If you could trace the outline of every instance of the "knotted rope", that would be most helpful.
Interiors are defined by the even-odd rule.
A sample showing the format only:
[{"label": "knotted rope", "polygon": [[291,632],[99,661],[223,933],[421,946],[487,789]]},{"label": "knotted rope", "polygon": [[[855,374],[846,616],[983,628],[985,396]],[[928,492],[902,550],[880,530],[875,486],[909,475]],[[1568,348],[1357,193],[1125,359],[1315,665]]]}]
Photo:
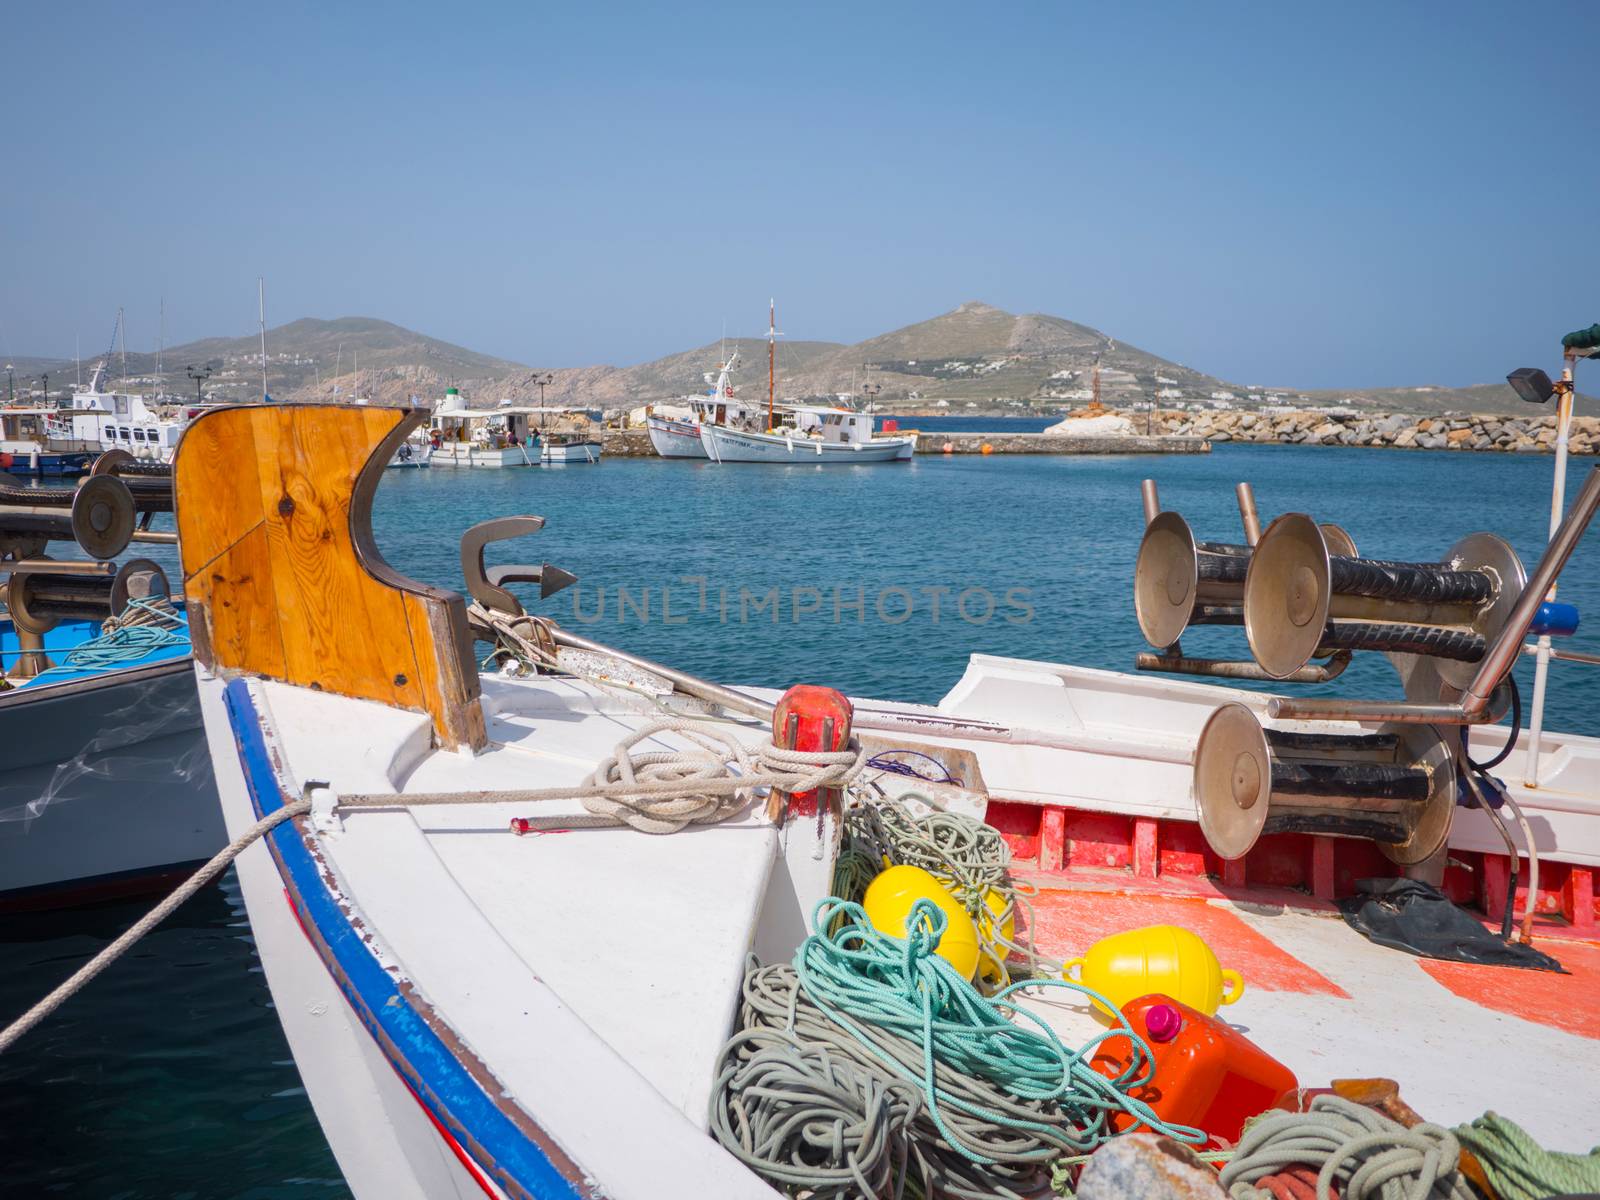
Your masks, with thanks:
[{"label": "knotted rope", "polygon": [[[519,827],[530,831],[625,825],[649,834],[673,833],[691,824],[716,823],[741,811],[751,791],[768,787],[792,793],[849,784],[864,770],[865,753],[854,740],[846,749],[830,752],[795,751],[767,744],[752,748],[732,736],[691,720],[667,719],[646,725],[622,741],[585,784],[547,788],[435,793],[340,795],[336,806],[342,810],[495,803],[531,803],[577,799],[588,811],[588,817],[553,816],[519,819]],[[668,731],[694,742],[696,749],[633,753],[639,743]]]},{"label": "knotted rope", "polygon": [[1453,1131],[1425,1122],[1408,1129],[1374,1109],[1336,1095],[1316,1096],[1306,1113],[1273,1113],[1248,1124],[1220,1181],[1233,1200],[1272,1200],[1272,1193],[1255,1186],[1258,1181],[1294,1166],[1305,1165],[1317,1170],[1315,1193],[1317,1200],[1330,1200],[1335,1183],[1343,1200],[1475,1200],[1475,1192],[1459,1168],[1460,1143]]}]

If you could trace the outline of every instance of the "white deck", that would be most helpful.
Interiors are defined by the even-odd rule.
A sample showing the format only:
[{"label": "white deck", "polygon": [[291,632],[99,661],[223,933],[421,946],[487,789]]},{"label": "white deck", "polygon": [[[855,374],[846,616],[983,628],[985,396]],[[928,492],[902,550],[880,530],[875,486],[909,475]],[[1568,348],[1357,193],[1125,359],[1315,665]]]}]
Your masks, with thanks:
[{"label": "white deck", "polygon": [[[751,809],[727,824],[660,837],[613,829],[512,836],[509,818],[582,811],[576,803],[496,803],[350,812],[317,838],[338,893],[379,954],[490,1069],[502,1088],[619,1198],[771,1194],[704,1134],[714,1062],[733,1021],[745,955],[753,946],[769,960],[791,953],[801,936],[800,919],[824,891],[829,867],[801,822],[779,831]],[[1329,916],[1218,902],[1284,956],[1327,979],[1327,990],[1295,991],[1258,978],[1227,1016],[1316,1087],[1334,1077],[1385,1075],[1400,1079],[1406,1099],[1432,1119],[1460,1122],[1493,1107],[1550,1145],[1574,1150],[1600,1141],[1600,1110],[1571,1101],[1600,1063],[1600,1041],[1497,1010],[1451,992],[1408,956],[1378,948]],[[978,658],[939,708],[861,703],[859,717],[891,711],[930,719],[1004,721],[1056,744],[1030,745],[946,736],[926,741],[973,754],[992,795],[1191,818],[1188,757],[1202,716],[1224,696],[1260,706],[1265,699],[1199,684]],[[274,683],[254,683],[270,738],[292,780],[328,780],[336,793],[462,791],[574,784],[654,715],[572,680],[484,678],[484,705],[493,747],[479,756],[432,751],[426,717]],[[353,1187],[392,1168],[369,1160],[361,1111],[327,1110],[333,1087],[310,1071],[307,1085]],[[349,1023],[318,1023],[285,1011],[297,1058],[335,1050],[353,1035]],[[1077,1043],[1099,1029],[1057,990],[1034,1004]],[[1553,779],[1577,780],[1599,760],[1590,739],[1566,739],[1550,766]],[[252,918],[283,899],[259,878],[248,887]],[[281,1010],[296,1006],[278,990],[289,967],[266,961]],[[1044,923],[1069,895],[1046,892],[1037,903]],[[630,1129],[629,1151],[619,1156],[612,1132]],[[767,732],[751,724],[739,735],[757,745]]]}]

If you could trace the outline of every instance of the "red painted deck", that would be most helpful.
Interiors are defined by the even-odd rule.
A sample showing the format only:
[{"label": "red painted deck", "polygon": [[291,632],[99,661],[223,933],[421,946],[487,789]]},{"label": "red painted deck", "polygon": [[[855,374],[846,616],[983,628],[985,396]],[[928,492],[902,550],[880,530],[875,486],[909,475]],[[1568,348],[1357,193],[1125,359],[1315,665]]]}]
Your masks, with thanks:
[{"label": "red painted deck", "polygon": [[[992,799],[986,819],[1003,833],[1024,873],[1033,867],[1042,886],[1065,879],[1110,891],[1238,897],[1247,886],[1256,900],[1260,889],[1272,889],[1275,902],[1316,906],[1353,893],[1358,879],[1395,876],[1398,870],[1370,842],[1299,834],[1265,835],[1243,860],[1222,860],[1209,849],[1196,822],[1142,818]],[[1600,910],[1594,868],[1543,860],[1536,908],[1541,927],[1584,938],[1600,938]],[[1504,910],[1509,864],[1508,856],[1453,850],[1450,857],[1462,865],[1446,869],[1443,889],[1456,903],[1479,908],[1487,920],[1498,922]],[[1527,861],[1519,864],[1518,913],[1527,900]]]}]

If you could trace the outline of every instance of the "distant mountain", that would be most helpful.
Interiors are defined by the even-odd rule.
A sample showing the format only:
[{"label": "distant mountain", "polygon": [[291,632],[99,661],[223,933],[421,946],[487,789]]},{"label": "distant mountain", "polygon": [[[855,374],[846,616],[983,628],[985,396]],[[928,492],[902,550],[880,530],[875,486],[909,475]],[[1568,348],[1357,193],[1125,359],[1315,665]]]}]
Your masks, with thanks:
[{"label": "distant mountain", "polygon": [[[1240,387],[1129,344],[1091,327],[1045,314],[1016,315],[974,300],[942,315],[851,345],[817,341],[779,341],[775,386],[780,399],[811,400],[861,394],[870,384],[881,408],[907,410],[1056,411],[1088,402],[1097,361],[1103,402],[1110,406],[1140,405],[1156,397],[1164,407],[1219,398],[1239,407],[1335,405],[1422,414],[1450,411],[1526,411],[1506,385],[1313,391]],[[268,331],[267,387],[275,397],[304,400],[366,396],[388,402],[437,397],[454,385],[473,403],[488,406],[505,399],[617,409],[658,402],[705,390],[704,375],[735,349],[740,355],[734,382],[749,400],[766,396],[767,344],[762,338],[727,339],[630,367],[534,367],[469,350],[384,321],[359,316],[329,320],[305,318]],[[188,368],[212,368],[203,389],[217,399],[249,400],[262,392],[259,336],[205,339],[164,350],[166,390],[193,395]],[[41,371],[50,371],[53,392],[76,377],[72,360],[17,359],[16,377],[31,386]],[[131,390],[154,391],[156,355],[129,353],[126,366]],[[1600,411],[1593,401],[1583,399],[1579,411]],[[112,361],[113,376],[121,378],[121,356]]]}]

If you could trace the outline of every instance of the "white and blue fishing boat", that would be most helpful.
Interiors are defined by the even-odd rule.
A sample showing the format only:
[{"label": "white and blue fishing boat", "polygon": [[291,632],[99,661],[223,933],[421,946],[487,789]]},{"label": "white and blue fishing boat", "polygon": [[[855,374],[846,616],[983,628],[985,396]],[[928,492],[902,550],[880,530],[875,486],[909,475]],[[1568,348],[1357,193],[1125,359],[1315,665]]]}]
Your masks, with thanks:
[{"label": "white and blue fishing boat", "polygon": [[0,469],[15,475],[43,477],[70,477],[84,474],[100,450],[98,443],[91,444],[61,431],[58,420],[59,412],[55,407],[8,405],[0,408]]},{"label": "white and blue fishing boat", "polygon": [[[549,566],[484,566],[485,546],[541,527],[540,517],[510,517],[469,529],[461,546],[470,598],[402,577],[380,557],[369,518],[383,466],[422,414],[303,405],[215,410],[196,420],[177,456],[178,518],[200,700],[229,834],[259,840],[236,859],[244,897],[275,1005],[324,1132],[357,1197],[690,1197],[900,1195],[910,1171],[923,1195],[1035,1195],[1130,1120],[1199,1143],[1209,1131],[1168,1120],[1138,1078],[1084,1068],[1113,1038],[1139,1056],[1201,1014],[1107,1028],[1060,968],[1101,935],[1154,924],[1183,924],[1249,982],[1228,1015],[1307,1088],[1340,1076],[1394,1076],[1433,1139],[1492,1105],[1546,1144],[1579,1149],[1600,1140],[1600,1116],[1528,1064],[1559,1063],[1577,1080],[1600,1068],[1595,874],[1600,873],[1600,739],[1495,724],[1511,701],[1510,664],[1572,623],[1543,601],[1600,504],[1600,470],[1590,472],[1531,573],[1483,539],[1430,563],[1393,563],[1331,552],[1314,522],[1290,513],[1260,531],[1251,499],[1240,546],[1176,539],[1151,486],[1139,585],[1141,622],[1159,600],[1191,619],[1246,627],[1252,658],[1218,664],[1161,644],[1151,676],[979,655],[937,706],[847,699],[825,689],[730,689],[590,641],[522,608],[511,585],[554,591],[571,578]],[[974,978],[934,959],[953,921],[920,907],[894,939],[828,898],[845,888],[842,840],[894,810],[978,831],[987,878],[972,921],[995,971]],[[1361,879],[1387,912],[1403,887],[1438,896],[1488,947],[1447,962],[1360,935]],[[1365,651],[1394,654],[1406,696],[1379,702],[1295,696],[1170,677],[1174,675],[1324,682]],[[1005,1070],[974,1065],[929,1030],[982,1034]],[[1027,935],[1019,946],[982,912],[992,886]],[[1537,951],[1495,930],[1520,908]],[[1486,964],[1541,955],[1566,973]],[[1046,986],[993,990],[1042,965]],[[1428,1169],[1455,1179],[1455,1144]]]}]

